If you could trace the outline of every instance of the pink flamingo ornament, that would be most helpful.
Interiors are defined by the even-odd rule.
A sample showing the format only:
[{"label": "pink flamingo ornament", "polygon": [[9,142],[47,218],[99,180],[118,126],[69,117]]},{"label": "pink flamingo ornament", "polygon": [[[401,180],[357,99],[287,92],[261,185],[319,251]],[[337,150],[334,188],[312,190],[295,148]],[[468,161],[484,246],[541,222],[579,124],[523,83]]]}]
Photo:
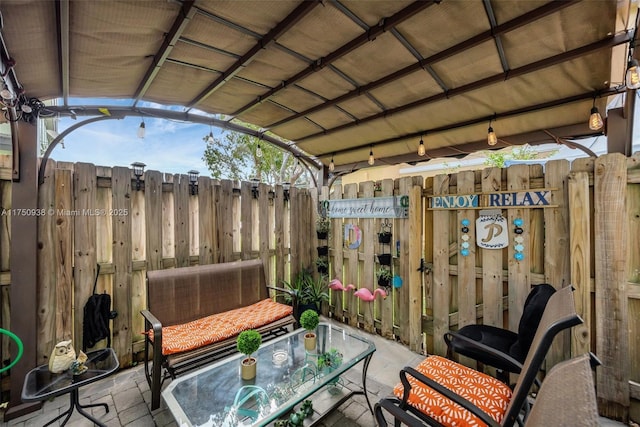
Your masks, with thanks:
[{"label": "pink flamingo ornament", "polygon": [[347,291],[355,289],[355,287],[353,284],[349,284],[345,287],[339,279],[335,278],[329,283],[328,287],[333,290],[336,291]]},{"label": "pink flamingo ornament", "polygon": [[378,293],[386,300],[387,293],[384,289],[380,288],[375,289],[373,293],[367,288],[360,288],[353,294],[362,300],[370,302],[373,301]]}]

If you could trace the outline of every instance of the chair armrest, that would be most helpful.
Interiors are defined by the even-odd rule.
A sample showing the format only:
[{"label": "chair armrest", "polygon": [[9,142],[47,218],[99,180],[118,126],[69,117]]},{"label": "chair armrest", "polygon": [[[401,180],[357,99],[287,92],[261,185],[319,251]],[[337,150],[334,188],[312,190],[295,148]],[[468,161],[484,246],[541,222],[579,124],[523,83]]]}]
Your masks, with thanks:
[{"label": "chair armrest", "polygon": [[424,375],[413,368],[409,367],[406,367],[400,371],[400,379],[403,385],[404,391],[402,402],[408,405],[408,399],[410,392],[411,386],[408,380],[407,375],[411,376],[425,385],[453,401],[469,411],[478,417],[486,424],[492,427],[501,427],[498,423],[486,413],[468,400]]},{"label": "chair armrest", "polygon": [[146,310],[141,310],[141,315],[145,318],[145,323],[149,324],[153,330],[154,334],[154,342],[161,342],[162,336],[162,324],[150,311]]},{"label": "chair armrest", "polygon": [[506,363],[511,364],[514,368],[518,369],[513,372],[520,372],[523,366],[520,362],[511,356],[494,348],[481,343],[470,338],[452,331],[450,331],[444,334],[444,339],[448,347],[452,348],[449,344],[454,337],[457,340],[464,341],[464,343],[470,347],[474,347],[477,349],[489,354],[494,357],[502,360]]},{"label": "chair armrest", "polygon": [[[425,422],[415,417],[404,409],[399,406],[402,404],[396,397],[382,398],[375,406],[374,413],[375,411],[375,419],[379,427],[387,427],[388,425],[382,411],[383,409],[393,416],[395,420],[400,421],[401,423],[410,427],[421,427],[425,426]],[[439,423],[434,423],[435,425],[439,425]]]}]

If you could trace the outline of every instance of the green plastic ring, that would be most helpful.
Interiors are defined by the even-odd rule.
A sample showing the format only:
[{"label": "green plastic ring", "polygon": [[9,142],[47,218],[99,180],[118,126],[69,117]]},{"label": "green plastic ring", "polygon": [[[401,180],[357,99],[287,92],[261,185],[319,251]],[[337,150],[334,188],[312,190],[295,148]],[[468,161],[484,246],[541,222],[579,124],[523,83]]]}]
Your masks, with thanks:
[{"label": "green plastic ring", "polygon": [[0,373],[8,370],[11,368],[19,361],[23,354],[24,349],[23,344],[19,337],[13,333],[7,330],[0,328],[0,334],[3,334],[14,340],[17,345],[18,349],[18,353],[16,357],[10,364],[3,368],[0,368]]}]

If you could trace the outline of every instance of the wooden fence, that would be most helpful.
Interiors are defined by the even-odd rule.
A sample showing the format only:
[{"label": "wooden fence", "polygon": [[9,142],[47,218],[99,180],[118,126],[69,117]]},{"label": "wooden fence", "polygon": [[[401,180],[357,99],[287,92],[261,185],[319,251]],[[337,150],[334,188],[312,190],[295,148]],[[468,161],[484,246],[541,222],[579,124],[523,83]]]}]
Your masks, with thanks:
[{"label": "wooden fence", "polygon": [[[146,305],[145,275],[148,270],[258,258],[265,262],[269,282],[282,285],[282,281],[312,262],[312,243],[307,239],[290,238],[314,234],[312,199],[308,190],[293,188],[285,201],[283,187],[260,184],[254,198],[250,182],[216,181],[206,177],[198,177],[197,193],[191,189],[187,175],[165,175],[156,171],[146,171],[137,192],[137,182],[130,169],[122,167],[107,168],[85,163],[72,164],[49,161],[46,168],[46,179],[39,192],[38,252],[37,351],[38,363],[46,363],[53,344],[63,339],[73,339],[76,347],[81,346],[84,305],[92,292],[98,264],[100,268],[96,291],[112,294],[113,307],[118,313],[112,325],[112,344],[123,367],[131,366],[135,354],[141,350],[143,320],[139,313]],[[9,328],[9,249],[11,215],[5,214],[0,219],[1,316],[0,327]],[[0,200],[5,210],[11,206],[11,185],[4,175],[0,183]],[[2,347],[2,360],[9,359],[6,339]]]},{"label": "wooden fence", "polygon": [[[549,162],[545,165],[523,165],[438,176],[426,179],[414,177],[323,188],[319,195],[293,188],[288,203],[281,188],[260,184],[258,199],[253,198],[250,184],[199,178],[197,195],[191,195],[187,176],[147,171],[140,191],[135,190],[136,182],[129,168],[103,168],[88,164],[48,163],[46,180],[40,189],[40,207],[55,214],[42,216],[39,223],[38,356],[42,363],[56,340],[81,336],[82,309],[92,289],[97,263],[101,266],[97,290],[111,293],[118,316],[113,325],[113,344],[123,366],[129,366],[140,347],[142,320],[138,313],[145,303],[144,280],[146,270],[260,257],[268,263],[270,282],[279,283],[314,263],[318,243],[314,231],[315,208],[321,201],[407,195],[409,215],[404,220],[333,218],[329,244],[330,275],[359,288],[376,289],[377,254],[391,252],[393,273],[399,278],[387,298],[364,303],[351,293],[333,292],[324,313],[355,326],[401,342],[418,352],[444,354],[443,332],[477,322],[516,329],[524,301],[532,284],[550,283],[557,287],[574,285],[577,308],[586,323],[557,339],[547,362],[552,364],[572,354],[594,351],[604,363],[596,372],[601,415],[622,419],[640,407],[640,243],[640,158],[610,154],[599,158]],[[477,195],[485,203],[490,194],[545,191],[545,205],[500,207],[510,233],[508,248],[500,250],[481,249],[475,245],[475,223],[481,209],[467,207],[431,208],[433,197]],[[3,215],[0,219],[0,327],[9,327],[8,285],[10,281],[8,250],[10,217]],[[10,176],[0,157],[0,201],[5,208],[10,207]],[[353,250],[345,246],[344,228],[360,228],[362,244]],[[392,222],[392,244],[382,247],[375,238],[384,221]],[[522,249],[515,251],[515,220],[522,220]],[[471,236],[468,257],[461,254],[464,234]],[[6,340],[1,347],[3,361],[8,358]],[[463,231],[462,220],[469,220],[468,231]]]},{"label": "wooden fence", "polygon": [[[595,159],[579,159],[570,164],[563,160],[540,165],[519,165],[504,169],[494,168],[433,177],[425,180],[411,178],[335,186],[330,193],[326,188],[320,197],[334,200],[402,195],[409,195],[410,217],[393,221],[393,270],[402,280],[402,287],[393,288],[390,298],[370,303],[356,299],[351,293],[333,293],[328,313],[346,322],[400,341],[416,352],[445,354],[446,347],[441,335],[447,331],[477,322],[516,330],[524,302],[533,284],[549,283],[557,287],[574,285],[577,308],[585,323],[556,340],[547,359],[548,366],[573,354],[594,351],[604,363],[596,372],[601,414],[623,420],[628,414],[631,399],[640,399],[640,269],[640,159],[611,154]],[[381,250],[374,234],[380,229],[380,219],[335,218],[331,235],[331,275],[360,287],[375,288],[374,272],[379,268],[373,255]],[[483,201],[511,201],[518,198],[513,193],[528,193],[521,205],[499,208],[509,232],[509,248],[500,250],[481,249],[475,245],[475,222],[482,210],[455,207],[457,197],[476,194]],[[358,249],[344,248],[343,231],[346,224],[356,224],[362,232],[362,243]],[[455,206],[432,209],[430,204],[434,197],[452,201]],[[462,256],[463,233],[470,237],[469,254]],[[417,271],[422,258],[426,267],[424,274]],[[516,235],[522,238],[520,251],[516,251]],[[516,222],[521,224],[522,234],[515,234]],[[463,220],[469,221],[468,231],[463,232]],[[543,201],[535,198],[544,193]],[[469,359],[461,362],[473,365]]]}]

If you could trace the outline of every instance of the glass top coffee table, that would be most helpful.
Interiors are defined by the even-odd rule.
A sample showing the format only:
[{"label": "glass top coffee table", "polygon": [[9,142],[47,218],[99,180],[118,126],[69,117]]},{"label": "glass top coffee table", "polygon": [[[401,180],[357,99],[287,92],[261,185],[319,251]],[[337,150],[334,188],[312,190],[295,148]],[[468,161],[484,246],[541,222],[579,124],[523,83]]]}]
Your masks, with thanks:
[{"label": "glass top coffee table", "polygon": [[[313,421],[319,422],[334,409],[355,394],[363,394],[373,415],[373,411],[366,392],[366,376],[368,366],[376,346],[366,339],[332,325],[321,323],[317,329],[317,348],[312,353],[304,350],[304,329],[299,329],[263,344],[253,356],[257,358],[257,376],[252,380],[242,380],[240,374],[240,361],[245,355],[237,354],[172,381],[162,393],[163,397],[179,426],[260,426],[267,425],[282,417],[305,399],[326,387],[329,391],[340,388],[340,376],[360,362],[364,364],[362,370],[362,388],[358,390],[348,390],[322,415]],[[335,361],[330,368],[318,368],[318,358],[325,358],[328,353]]]}]

